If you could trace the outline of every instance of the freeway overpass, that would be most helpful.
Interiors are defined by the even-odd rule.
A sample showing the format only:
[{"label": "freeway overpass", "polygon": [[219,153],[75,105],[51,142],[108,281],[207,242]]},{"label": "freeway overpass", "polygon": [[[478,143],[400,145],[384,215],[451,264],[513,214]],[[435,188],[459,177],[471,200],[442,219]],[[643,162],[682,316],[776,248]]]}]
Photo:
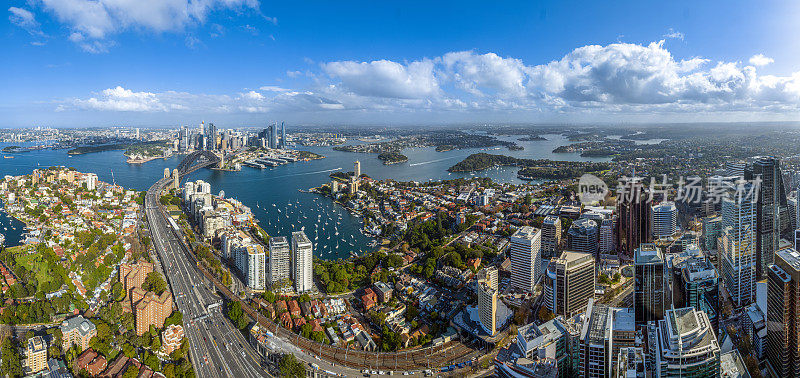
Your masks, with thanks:
[{"label": "freeway overpass", "polygon": [[[145,211],[152,235],[153,243],[178,308],[182,312],[184,332],[190,343],[190,355],[197,377],[260,377],[269,375],[259,363],[260,359],[243,336],[225,317],[220,306],[215,306],[221,299],[208,289],[205,280],[197,273],[197,268],[179,234],[169,225],[166,214],[159,204],[160,192],[173,181],[169,178],[165,178],[154,184],[147,192],[145,199]],[[180,177],[202,168],[218,164],[220,159],[208,150],[188,155],[179,166]],[[198,321],[199,316],[204,318]]]}]

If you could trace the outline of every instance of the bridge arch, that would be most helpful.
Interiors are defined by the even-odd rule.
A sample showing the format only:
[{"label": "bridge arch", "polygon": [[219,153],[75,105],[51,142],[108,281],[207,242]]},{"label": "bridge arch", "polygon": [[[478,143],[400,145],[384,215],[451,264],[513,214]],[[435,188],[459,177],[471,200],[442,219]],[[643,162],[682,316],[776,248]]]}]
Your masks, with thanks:
[{"label": "bridge arch", "polygon": [[181,176],[194,171],[198,169],[210,166],[219,165],[221,158],[212,151],[202,150],[193,152],[188,155],[179,163],[177,168]]}]

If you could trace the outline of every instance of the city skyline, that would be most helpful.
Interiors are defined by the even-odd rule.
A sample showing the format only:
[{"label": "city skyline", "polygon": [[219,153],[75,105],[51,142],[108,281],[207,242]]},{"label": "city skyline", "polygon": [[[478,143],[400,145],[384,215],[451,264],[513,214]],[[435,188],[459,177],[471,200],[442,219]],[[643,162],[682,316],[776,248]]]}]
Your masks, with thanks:
[{"label": "city skyline", "polygon": [[260,124],[269,119],[284,119],[295,124],[360,124],[490,122],[601,122],[788,121],[796,119],[800,97],[795,20],[800,7],[783,0],[757,5],[723,3],[622,4],[616,9],[586,2],[577,6],[554,3],[463,6],[453,13],[453,4],[425,4],[426,12],[413,12],[395,5],[370,6],[313,4],[314,12],[250,0],[178,2],[156,6],[143,3],[75,2],[11,2],[2,31],[11,60],[2,63],[10,92],[0,98],[4,127],[47,126],[166,125],[214,120],[232,126]]}]

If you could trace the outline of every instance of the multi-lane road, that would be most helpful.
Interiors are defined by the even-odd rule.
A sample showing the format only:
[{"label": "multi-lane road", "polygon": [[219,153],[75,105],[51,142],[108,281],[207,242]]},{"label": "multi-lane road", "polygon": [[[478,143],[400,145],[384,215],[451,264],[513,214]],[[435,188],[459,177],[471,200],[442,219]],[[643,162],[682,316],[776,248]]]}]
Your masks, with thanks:
[{"label": "multi-lane road", "polygon": [[168,281],[178,308],[183,315],[184,332],[190,343],[190,355],[197,377],[261,377],[270,375],[258,364],[260,359],[242,335],[223,315],[222,299],[209,289],[210,285],[205,280],[190,257],[186,248],[161,209],[158,202],[161,191],[170,181],[164,178],[152,186],[147,192],[145,209],[154,245],[159,257],[163,271]]}]

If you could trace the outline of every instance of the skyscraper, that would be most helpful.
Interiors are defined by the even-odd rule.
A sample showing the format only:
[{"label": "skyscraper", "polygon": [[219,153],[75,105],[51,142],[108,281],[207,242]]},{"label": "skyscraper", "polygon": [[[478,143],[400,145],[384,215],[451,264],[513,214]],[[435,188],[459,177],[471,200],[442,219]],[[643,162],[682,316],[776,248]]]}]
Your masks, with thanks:
[{"label": "skyscraper", "polygon": [[253,243],[242,246],[242,252],[246,254],[247,263],[246,280],[247,286],[255,290],[264,290],[266,287],[266,262],[265,253],[262,245]]},{"label": "skyscraper", "polygon": [[599,230],[599,251],[600,255],[607,254],[612,251],[614,247],[613,243],[614,221],[611,219],[603,219],[601,223]]},{"label": "skyscraper", "polygon": [[[746,306],[755,300],[756,264],[756,204],[753,196],[744,195],[722,199],[722,221],[718,249],[720,253],[719,264],[721,274],[727,290],[734,304],[738,307]],[[745,189],[745,194],[751,190],[749,185]]]},{"label": "skyscraper", "polygon": [[654,360],[656,377],[720,377],[720,347],[707,314],[692,307],[684,308],[667,310],[665,319],[658,321],[657,326],[653,325],[648,333],[649,343]]},{"label": "skyscraper", "polygon": [[664,289],[665,283],[664,270],[665,262],[664,257],[661,251],[655,244],[649,243],[645,243],[635,250],[634,263],[635,282],[633,298],[636,323],[638,325],[644,325],[651,321],[655,321],[663,319],[664,311],[665,307],[664,302]]},{"label": "skyscraper", "polygon": [[529,226],[522,226],[510,238],[511,281],[513,287],[524,292],[532,292],[534,286],[539,278],[541,262],[541,235],[540,230]]},{"label": "skyscraper", "polygon": [[270,285],[276,285],[282,281],[291,279],[291,249],[286,237],[280,236],[274,236],[269,239],[269,259],[268,270],[269,268],[268,279]]},{"label": "skyscraper", "polygon": [[497,312],[497,299],[498,294],[497,281],[497,272],[496,268],[486,268],[479,272],[477,282],[478,312],[481,325],[491,337],[497,332],[497,324],[496,320]]},{"label": "skyscraper", "polygon": [[295,290],[298,294],[313,289],[313,245],[303,231],[292,232],[292,270]]},{"label": "skyscraper", "polygon": [[357,178],[359,178],[361,174],[361,165],[360,161],[356,160],[354,163],[354,176]]},{"label": "skyscraper", "polygon": [[800,306],[800,254],[794,249],[790,248],[776,252],[774,263],[767,267],[767,345],[766,352],[769,375],[775,377],[800,377]]},{"label": "skyscraper", "polygon": [[781,231],[781,208],[785,209],[787,205],[779,159],[767,156],[757,158],[752,167],[752,179],[760,178],[761,182],[757,200],[756,213],[756,280],[765,278],[767,266],[773,262],[773,257],[778,248]]},{"label": "skyscraper", "polygon": [[567,234],[568,239],[567,248],[573,251],[590,254],[593,256],[597,254],[598,250],[598,227],[596,222],[590,219],[582,218],[573,222],[568,231]]},{"label": "skyscraper", "polygon": [[277,123],[274,123],[269,126],[269,148],[273,149],[277,149],[278,148],[277,137],[278,132],[277,129]]},{"label": "skyscraper", "polygon": [[652,241],[652,235],[650,229],[651,224],[650,220],[651,212],[650,206],[646,202],[647,193],[645,193],[644,186],[639,182],[633,182],[628,185],[627,190],[630,194],[621,197],[618,201],[617,209],[619,216],[617,222],[616,245],[619,252],[629,259],[632,259],[635,250],[640,244]]},{"label": "skyscraper", "polygon": [[564,251],[559,258],[552,258],[543,278],[544,304],[554,314],[569,317],[585,311],[588,301],[594,297],[594,293],[596,281],[595,276],[595,263],[594,256],[590,254],[568,251]]},{"label": "skyscraper", "polygon": [[284,122],[281,122],[281,137],[280,148],[282,149],[286,149],[287,143],[286,133],[285,126]]},{"label": "skyscraper", "polygon": [[548,215],[543,220],[541,232],[541,251],[542,258],[547,259],[555,257],[561,240],[561,219],[556,215]]},{"label": "skyscraper", "polygon": [[215,151],[217,148],[217,130],[216,126],[212,123],[209,123],[208,128],[207,139],[206,146],[208,150]]},{"label": "skyscraper", "polygon": [[666,202],[659,204],[652,207],[652,224],[653,222],[652,230],[654,239],[666,238],[671,236],[676,232],[677,220],[677,209],[674,203],[670,202]]},{"label": "skyscraper", "polygon": [[666,265],[671,284],[666,286],[671,289],[672,307],[677,308],[692,307],[698,310],[705,312],[710,320],[715,331],[718,335],[719,307],[719,276],[714,266],[696,245],[688,245],[685,251],[666,255]]},{"label": "skyscraper", "polygon": [[580,377],[589,378],[609,378],[614,370],[616,358],[622,348],[634,347],[636,335],[634,320],[634,315],[630,308],[616,308],[594,303],[593,299],[588,302],[587,308],[580,327],[579,344],[579,367]]}]

